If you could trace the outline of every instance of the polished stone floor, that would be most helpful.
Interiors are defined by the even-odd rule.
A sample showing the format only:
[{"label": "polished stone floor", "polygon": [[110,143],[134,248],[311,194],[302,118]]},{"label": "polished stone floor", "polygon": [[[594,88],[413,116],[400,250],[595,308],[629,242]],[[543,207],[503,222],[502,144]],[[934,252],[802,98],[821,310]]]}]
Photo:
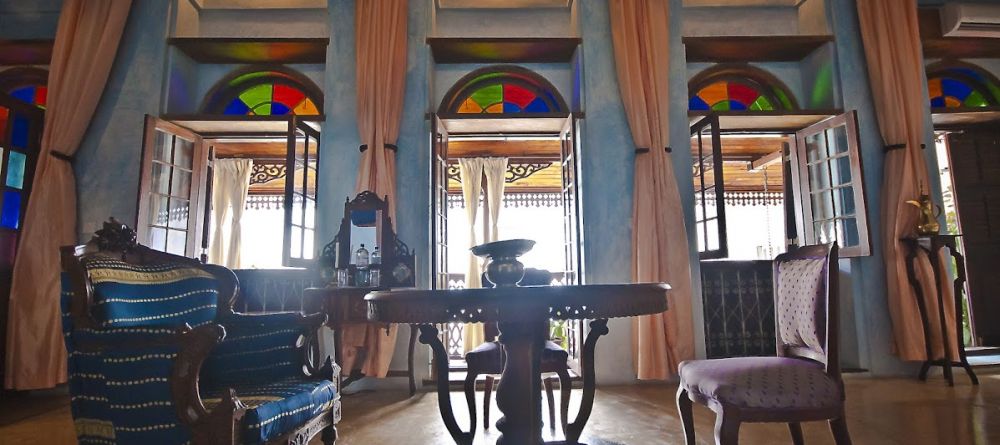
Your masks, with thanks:
[{"label": "polished stone floor", "polygon": [[[855,444],[946,445],[977,445],[1000,444],[1000,372],[980,371],[981,385],[975,388],[961,375],[955,387],[950,389],[939,377],[925,383],[909,379],[877,379],[852,376],[847,379],[849,428]],[[436,398],[432,392],[422,392],[408,399],[404,392],[380,391],[346,396],[344,402],[344,417],[339,427],[339,445],[410,444],[447,444],[451,441],[438,416]],[[683,444],[679,422],[673,402],[675,386],[664,384],[603,387],[599,390],[593,415],[587,428],[585,442],[591,445],[639,444]],[[5,445],[26,444],[74,444],[72,426],[65,395],[41,395],[0,400],[0,443]],[[791,444],[786,426],[752,424],[742,427],[741,444]],[[710,410],[695,408],[698,444],[710,444],[714,417]],[[804,425],[806,443],[811,445],[832,444],[833,440],[824,422]],[[476,444],[493,444],[497,436],[495,428],[482,432],[481,412]],[[464,399],[460,393],[452,393],[457,413],[465,413]],[[577,403],[580,393],[575,390],[573,402]],[[495,421],[497,413],[495,406],[492,411]],[[468,425],[463,418],[459,424]]]}]

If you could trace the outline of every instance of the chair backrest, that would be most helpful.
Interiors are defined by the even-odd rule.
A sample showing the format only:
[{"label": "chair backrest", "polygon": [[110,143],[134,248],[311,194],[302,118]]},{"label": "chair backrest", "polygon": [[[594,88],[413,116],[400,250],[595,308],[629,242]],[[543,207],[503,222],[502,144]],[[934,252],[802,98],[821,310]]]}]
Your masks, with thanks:
[{"label": "chair backrest", "polygon": [[[546,286],[551,285],[553,277],[552,273],[548,270],[531,268],[525,268],[524,277],[518,282],[518,286]],[[491,341],[499,335],[499,329],[496,322],[490,322],[484,324],[485,337],[487,341]],[[488,280],[483,272],[482,277],[483,288],[492,288],[496,285]]]},{"label": "chair backrest", "polygon": [[76,328],[115,328],[141,326],[181,327],[187,324],[195,327],[232,313],[232,306],[238,287],[238,282],[232,271],[220,266],[202,264],[196,260],[153,250],[135,242],[134,231],[115,221],[104,226],[87,245],[62,247],[62,267],[67,279],[69,304]]},{"label": "chair backrest", "polygon": [[778,256],[774,261],[773,267],[777,352],[781,356],[809,359],[825,365],[828,374],[838,378],[840,374],[839,359],[839,320],[837,266],[838,249],[835,244],[802,247]]}]

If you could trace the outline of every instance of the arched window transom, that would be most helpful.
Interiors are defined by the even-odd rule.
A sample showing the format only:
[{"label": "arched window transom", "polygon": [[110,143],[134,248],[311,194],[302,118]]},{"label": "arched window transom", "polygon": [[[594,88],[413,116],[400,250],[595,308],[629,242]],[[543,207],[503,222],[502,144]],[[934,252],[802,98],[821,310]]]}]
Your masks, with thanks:
[{"label": "arched window transom", "polygon": [[470,114],[552,113],[565,112],[567,108],[561,97],[552,85],[538,74],[524,68],[513,66],[493,66],[474,71],[457,82],[447,94],[441,106],[441,113]]},{"label": "arched window transom", "polygon": [[29,104],[34,105],[41,109],[45,109],[47,101],[47,82],[48,72],[44,69],[28,67],[10,69],[0,73],[0,90],[19,100]]},{"label": "arched window transom", "polygon": [[783,84],[767,72],[748,66],[735,67],[722,65],[711,68],[694,77],[689,84],[689,111],[760,111],[793,110],[797,108],[794,99]]},{"label": "arched window transom", "polygon": [[323,98],[318,90],[308,79],[294,73],[272,70],[261,70],[239,73],[223,80],[215,87],[202,111],[210,114],[271,116],[288,115],[319,115]]},{"label": "arched window transom", "polygon": [[928,67],[928,91],[932,108],[936,109],[947,108],[976,108],[1000,105],[1000,88],[995,77],[978,67],[964,62],[952,62],[950,63],[939,63]]}]

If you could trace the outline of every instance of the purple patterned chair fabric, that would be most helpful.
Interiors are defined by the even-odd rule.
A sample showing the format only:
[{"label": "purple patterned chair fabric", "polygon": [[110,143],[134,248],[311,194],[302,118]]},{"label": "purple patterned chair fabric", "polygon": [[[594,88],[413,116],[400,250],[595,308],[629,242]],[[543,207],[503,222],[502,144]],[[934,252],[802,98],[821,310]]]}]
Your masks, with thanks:
[{"label": "purple patterned chair fabric", "polygon": [[835,245],[806,246],[778,256],[773,265],[777,357],[749,357],[684,361],[679,366],[680,381],[676,401],[688,445],[696,444],[693,425],[692,401],[703,404],[716,412],[715,439],[717,445],[734,445],[738,443],[740,424],[744,422],[775,422],[788,423],[794,445],[804,444],[800,422],[828,420],[837,445],[847,445],[851,443],[846,424],[844,409],[845,396],[839,368],[837,278],[836,271],[837,249]]},{"label": "purple patterned chair fabric", "polygon": [[838,384],[827,376],[822,366],[806,360],[781,357],[742,357],[713,360],[684,361],[679,368],[681,381],[687,391],[702,399],[738,407],[743,410],[764,409],[817,409],[838,407],[841,402],[841,393]]}]

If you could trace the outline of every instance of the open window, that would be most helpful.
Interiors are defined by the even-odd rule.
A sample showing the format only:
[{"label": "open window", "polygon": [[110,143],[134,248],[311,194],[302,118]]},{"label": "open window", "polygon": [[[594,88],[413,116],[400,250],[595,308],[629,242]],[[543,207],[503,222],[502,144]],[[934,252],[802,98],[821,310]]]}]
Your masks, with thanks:
[{"label": "open window", "polygon": [[796,133],[796,147],[792,154],[793,170],[793,180],[799,185],[796,203],[801,220],[798,233],[803,237],[805,245],[835,242],[840,246],[840,257],[870,256],[870,247],[859,145],[858,128],[856,112],[852,111],[819,122]]},{"label": "open window", "polygon": [[727,258],[728,254],[728,244],[726,226],[725,195],[722,148],[718,116],[711,114],[695,123],[691,128],[692,164],[695,196],[695,218],[699,255],[701,259]]},{"label": "open window", "polygon": [[148,117],[144,141],[137,227],[139,242],[160,250],[192,257],[200,257],[207,262],[210,233],[224,233],[227,237],[234,231],[214,231],[212,217],[213,176],[213,164],[239,159],[250,159],[252,168],[247,199],[240,227],[242,243],[240,268],[308,267],[315,257],[316,246],[315,235],[320,131],[316,118],[289,115],[280,117],[237,118],[183,117],[160,119]]}]

